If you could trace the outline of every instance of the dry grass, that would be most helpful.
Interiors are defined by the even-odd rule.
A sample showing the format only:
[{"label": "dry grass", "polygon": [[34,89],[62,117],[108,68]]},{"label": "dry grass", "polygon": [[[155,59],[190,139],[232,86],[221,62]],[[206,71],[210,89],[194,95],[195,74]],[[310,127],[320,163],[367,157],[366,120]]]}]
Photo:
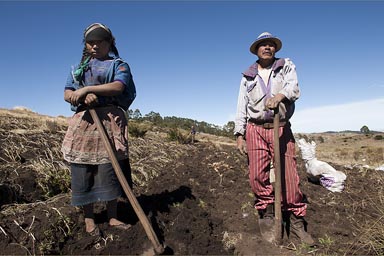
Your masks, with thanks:
[{"label": "dry grass", "polygon": [[372,134],[367,135],[356,133],[323,133],[319,134],[316,133],[312,134],[298,134],[294,137],[300,138],[305,136],[309,140],[315,141],[317,145],[316,152],[317,159],[340,165],[346,166],[363,165],[367,165],[374,169],[384,164],[384,152],[383,147],[384,141],[375,139],[376,135]]},{"label": "dry grass", "polygon": [[[49,255],[58,254],[60,245],[67,237],[72,235],[75,224],[73,220],[69,216],[69,211],[65,212],[59,207],[57,207],[58,203],[60,205],[63,199],[67,199],[71,196],[68,194],[62,194],[53,197],[45,201],[39,201],[34,203],[22,204],[8,204],[2,208],[2,214],[5,216],[13,216],[13,225],[16,225],[21,231],[15,242],[11,245],[23,247],[25,250],[25,254],[32,255]],[[49,225],[41,225],[39,218],[43,216],[50,219]],[[7,238],[8,234],[0,226],[0,230]],[[39,211],[39,217],[29,213]]]},{"label": "dry grass", "polygon": [[[356,214],[363,214],[365,221],[363,222],[355,221],[356,238],[346,252],[346,255],[360,255],[369,251],[369,255],[384,255],[384,189],[382,185],[384,181],[383,175],[379,172],[370,172],[370,177],[374,182],[371,184],[377,188],[377,193],[373,194],[364,194],[363,196],[364,200],[355,203],[357,204],[356,211],[352,211],[349,217],[353,220],[353,216]],[[364,211],[366,205],[372,205],[374,210],[369,212]]]},{"label": "dry grass", "polygon": [[[307,141],[312,140],[316,142],[316,157],[320,160],[328,162],[332,164],[347,167],[360,166],[358,175],[363,179],[371,180],[371,186],[377,188],[376,193],[369,193],[365,192],[363,186],[358,198],[350,196],[352,204],[346,202],[344,207],[349,212],[347,217],[354,224],[355,234],[354,232],[355,239],[347,249],[344,255],[365,255],[368,251],[370,255],[384,255],[384,189],[382,185],[384,182],[384,177],[381,172],[376,172],[372,170],[384,164],[384,141],[380,139],[380,135],[374,134],[344,133],[323,133],[319,134],[296,134],[297,138],[305,137]],[[328,197],[327,202],[332,205],[332,199]],[[368,204],[370,209],[374,206],[374,210],[366,211]],[[332,242],[325,239],[324,242],[328,243]],[[346,168],[356,172],[356,169]],[[349,193],[347,188],[343,193]],[[361,219],[365,219],[362,223]]]},{"label": "dry grass", "polygon": [[[168,142],[166,147],[163,139],[167,137],[167,133],[148,131],[145,136],[145,138],[131,138],[129,141],[129,147],[130,161],[132,169],[133,180],[135,184],[144,187],[147,182],[158,176],[161,170],[168,167],[170,163],[179,158],[186,155],[192,148],[192,146],[188,144],[180,144],[176,142]],[[181,165],[183,163],[177,162]]]},{"label": "dry grass", "polygon": [[6,126],[11,128],[9,132],[16,134],[30,134],[38,132],[64,132],[63,128],[67,125],[67,118],[62,116],[54,117],[47,116],[39,114],[27,109],[18,107],[14,110],[2,109],[0,107],[0,116],[4,117],[0,119],[0,132],[2,127]]},{"label": "dry grass", "polygon": [[[26,109],[18,108],[15,110],[8,110],[0,109],[0,133],[1,137],[0,160],[7,165],[12,166],[19,166],[32,172],[30,177],[36,177],[37,186],[42,189],[45,199],[57,194],[69,191],[70,181],[70,176],[68,167],[62,162],[62,153],[60,152],[62,131],[65,131],[66,119],[62,117],[56,118],[43,116]],[[18,168],[13,170],[18,176]]]},{"label": "dry grass", "polygon": [[208,142],[211,143],[220,149],[222,145],[226,145],[233,146],[234,149],[236,149],[236,142],[235,138],[221,137],[205,133],[200,133],[196,134],[196,140],[204,142]]},{"label": "dry grass", "polygon": [[224,247],[227,251],[228,250],[234,249],[238,242],[239,241],[242,239],[242,234],[238,233],[230,233],[226,231],[223,234],[222,243],[223,241]]}]

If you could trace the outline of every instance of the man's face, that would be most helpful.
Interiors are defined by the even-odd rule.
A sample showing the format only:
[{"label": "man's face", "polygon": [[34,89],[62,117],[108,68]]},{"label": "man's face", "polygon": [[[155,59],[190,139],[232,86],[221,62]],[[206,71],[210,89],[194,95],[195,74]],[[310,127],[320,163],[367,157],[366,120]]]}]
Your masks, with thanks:
[{"label": "man's face", "polygon": [[272,41],[267,40],[265,41],[264,41],[258,45],[257,55],[259,58],[264,60],[273,59],[275,55],[276,50],[276,46],[274,42]]}]

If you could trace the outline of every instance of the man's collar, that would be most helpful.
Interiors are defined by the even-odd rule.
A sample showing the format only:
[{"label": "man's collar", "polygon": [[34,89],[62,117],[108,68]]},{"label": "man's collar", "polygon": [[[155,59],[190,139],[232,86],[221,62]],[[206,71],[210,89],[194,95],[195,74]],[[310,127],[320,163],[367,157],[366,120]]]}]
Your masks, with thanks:
[{"label": "man's collar", "polygon": [[[242,73],[243,75],[248,77],[255,78],[258,73],[258,63],[256,62],[252,64],[247,70]],[[275,60],[272,66],[272,72],[273,70],[275,74],[279,69],[283,67],[285,63],[285,59],[283,58],[275,58]]]}]

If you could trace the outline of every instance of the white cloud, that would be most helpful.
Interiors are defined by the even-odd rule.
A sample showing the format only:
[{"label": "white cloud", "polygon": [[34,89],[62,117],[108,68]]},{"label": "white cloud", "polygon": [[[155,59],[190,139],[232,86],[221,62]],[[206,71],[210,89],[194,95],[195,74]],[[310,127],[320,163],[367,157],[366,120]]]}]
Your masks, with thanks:
[{"label": "white cloud", "polygon": [[376,99],[345,104],[320,107],[301,110],[297,109],[291,120],[293,133],[303,132],[304,133],[308,133],[332,131],[341,131],[348,130],[359,131],[362,126],[366,125],[371,130],[380,131],[384,131],[384,98]]}]

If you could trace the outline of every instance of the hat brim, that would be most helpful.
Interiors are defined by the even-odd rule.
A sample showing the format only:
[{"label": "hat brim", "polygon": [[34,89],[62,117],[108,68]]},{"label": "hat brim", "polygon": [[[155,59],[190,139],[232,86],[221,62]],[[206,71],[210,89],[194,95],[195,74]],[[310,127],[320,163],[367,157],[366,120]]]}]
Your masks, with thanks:
[{"label": "hat brim", "polygon": [[276,47],[275,51],[277,52],[282,48],[282,44],[281,40],[275,37],[268,37],[270,38],[265,38],[258,40],[257,40],[250,46],[250,50],[253,54],[257,55],[257,51],[258,47],[259,44],[265,41],[273,41],[271,42],[275,43]]}]

